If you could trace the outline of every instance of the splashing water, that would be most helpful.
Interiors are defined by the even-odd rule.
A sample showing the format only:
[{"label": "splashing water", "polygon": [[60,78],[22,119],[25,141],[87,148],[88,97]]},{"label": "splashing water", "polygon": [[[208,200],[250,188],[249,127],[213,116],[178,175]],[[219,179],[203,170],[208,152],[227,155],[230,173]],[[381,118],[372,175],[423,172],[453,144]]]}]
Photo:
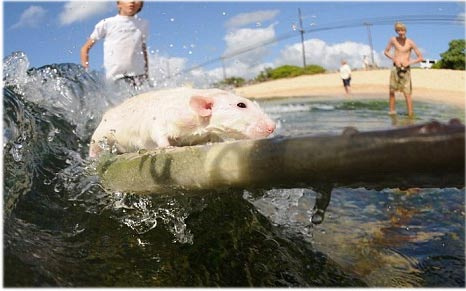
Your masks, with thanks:
[{"label": "splashing water", "polygon": [[[137,194],[105,191],[95,173],[96,163],[86,159],[90,136],[106,110],[137,93],[130,88],[117,88],[105,83],[102,73],[86,71],[76,64],[55,64],[30,69],[26,54],[18,52],[4,58],[4,152],[4,283],[6,287],[58,286],[75,287],[116,286],[148,287],[163,286],[325,286],[383,286],[387,287],[428,286],[464,286],[464,189],[412,189],[405,191],[394,189],[381,190],[336,188],[331,191],[332,199],[321,224],[312,224],[315,200],[321,193],[316,189],[257,189],[253,191],[171,192],[142,196]],[[261,106],[278,122],[277,134],[287,136],[302,134],[339,133],[349,124],[361,130],[387,129],[396,126],[386,115],[387,102],[376,101],[312,100],[304,98],[261,102]],[[442,121],[458,116],[464,123],[464,112],[459,109],[419,102],[415,104],[418,123],[435,119]],[[158,82],[159,86],[177,85],[174,80]]]},{"label": "splashing water", "polygon": [[70,202],[76,207],[83,207],[85,211],[92,213],[100,213],[106,209],[112,209],[117,220],[133,229],[137,233],[144,233],[156,226],[156,217],[161,217],[165,224],[171,224],[170,229],[178,242],[190,242],[189,231],[184,234],[183,217],[188,216],[178,209],[168,207],[155,210],[148,198],[134,195],[129,207],[133,210],[121,214],[121,207],[131,194],[121,193],[106,193],[100,185],[98,177],[92,175],[95,165],[82,157],[87,157],[87,143],[89,138],[104,112],[107,108],[119,103],[133,95],[132,88],[113,87],[105,82],[101,75],[95,72],[87,72],[80,66],[73,64],[61,64],[29,69],[29,63],[25,54],[19,51],[4,59],[5,77],[4,100],[4,140],[5,166],[5,199],[8,211],[12,211],[19,200],[40,188],[48,188],[46,196],[59,197],[65,202]]}]

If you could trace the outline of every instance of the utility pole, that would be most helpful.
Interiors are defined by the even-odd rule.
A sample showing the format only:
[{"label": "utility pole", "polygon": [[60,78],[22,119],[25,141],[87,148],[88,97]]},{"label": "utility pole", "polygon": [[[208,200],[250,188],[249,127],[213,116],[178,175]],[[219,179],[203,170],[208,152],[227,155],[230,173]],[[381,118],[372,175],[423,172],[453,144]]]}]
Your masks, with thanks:
[{"label": "utility pole", "polygon": [[167,57],[166,62],[166,74],[168,78],[171,78],[171,74],[170,69],[169,59]]},{"label": "utility pole", "polygon": [[227,77],[226,76],[225,60],[226,59],[222,57],[221,59],[222,65],[223,76],[223,80],[225,81]]},{"label": "utility pole", "polygon": [[367,22],[362,23],[366,26],[368,33],[368,37],[370,48],[371,57],[372,67],[375,67],[375,64],[373,50],[372,38],[371,33],[370,26],[372,26],[372,24]]},{"label": "utility pole", "polygon": [[300,8],[298,8],[299,20],[300,27],[299,28],[301,36],[302,50],[303,68],[307,67],[306,66],[305,52],[304,39],[304,31],[302,21],[301,12]]}]

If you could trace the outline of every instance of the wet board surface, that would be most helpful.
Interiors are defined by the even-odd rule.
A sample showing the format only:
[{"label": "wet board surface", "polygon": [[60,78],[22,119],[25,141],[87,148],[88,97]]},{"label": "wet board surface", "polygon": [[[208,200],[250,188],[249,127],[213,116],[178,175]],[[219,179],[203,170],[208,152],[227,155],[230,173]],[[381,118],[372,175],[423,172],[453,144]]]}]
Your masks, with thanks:
[{"label": "wet board surface", "polygon": [[212,190],[226,188],[243,189],[277,187],[287,188],[307,186],[314,187],[322,185],[377,188],[392,187],[464,187],[464,126],[459,123],[443,124],[433,122],[425,124],[391,130],[362,132],[350,129],[340,135],[324,136],[277,137],[258,140],[248,140],[144,151],[119,155],[101,156],[97,169],[105,188],[115,191],[126,191],[138,193],[157,193],[180,189],[189,190]]}]

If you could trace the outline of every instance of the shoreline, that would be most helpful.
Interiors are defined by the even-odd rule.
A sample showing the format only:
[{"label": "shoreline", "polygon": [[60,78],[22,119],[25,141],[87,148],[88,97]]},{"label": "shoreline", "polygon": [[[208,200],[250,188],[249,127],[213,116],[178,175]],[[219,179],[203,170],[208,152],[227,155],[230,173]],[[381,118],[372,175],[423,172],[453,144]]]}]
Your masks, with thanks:
[{"label": "shoreline", "polygon": [[[341,79],[338,73],[328,73],[312,75],[305,75],[292,78],[274,80],[247,86],[236,88],[234,93],[248,98],[255,99],[292,98],[292,97],[331,98],[372,99],[383,99],[388,101],[388,85],[390,73],[389,69],[381,70],[359,71],[352,71],[351,90],[350,96],[345,96]],[[441,103],[447,103],[465,109],[465,104],[466,72],[462,71],[429,69],[411,69],[413,88],[413,93],[412,97],[413,101],[420,100]],[[404,95],[400,92],[396,92],[396,100],[404,100]]]}]

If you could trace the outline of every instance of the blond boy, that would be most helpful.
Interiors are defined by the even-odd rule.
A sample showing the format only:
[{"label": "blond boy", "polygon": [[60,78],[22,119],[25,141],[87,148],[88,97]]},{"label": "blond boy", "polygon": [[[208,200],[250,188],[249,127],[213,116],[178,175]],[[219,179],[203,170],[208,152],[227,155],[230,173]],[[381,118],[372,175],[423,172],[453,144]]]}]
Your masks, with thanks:
[{"label": "blond boy", "polygon": [[[418,63],[422,61],[423,57],[413,40],[406,37],[406,26],[400,22],[396,22],[394,27],[398,37],[391,37],[384,52],[385,56],[392,60],[394,65],[391,70],[389,90],[389,105],[390,109],[389,114],[396,114],[395,107],[395,92],[400,90],[404,94],[407,106],[408,114],[410,117],[414,116],[412,101],[412,89],[410,69],[410,65]],[[414,51],[417,57],[416,59],[411,60],[410,56],[412,51]],[[393,55],[391,52],[393,47]]]}]

